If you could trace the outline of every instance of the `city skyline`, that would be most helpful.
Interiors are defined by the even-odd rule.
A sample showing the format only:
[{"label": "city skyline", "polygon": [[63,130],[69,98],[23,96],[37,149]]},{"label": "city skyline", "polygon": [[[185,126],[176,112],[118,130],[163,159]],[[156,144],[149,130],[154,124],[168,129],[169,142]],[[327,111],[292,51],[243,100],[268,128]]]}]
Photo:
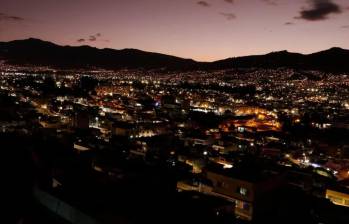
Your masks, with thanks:
[{"label": "city skyline", "polygon": [[259,224],[268,223],[349,224],[349,0],[38,0],[0,0],[0,143],[5,164],[4,181],[5,215],[0,223],[27,224],[39,223],[62,224],[90,223],[95,224],[141,224],[145,223],[162,224],[196,223],[203,224]]},{"label": "city skyline", "polygon": [[237,0],[185,1],[169,1],[145,0],[141,2],[131,1],[112,1],[106,0],[99,2],[78,0],[74,1],[44,1],[34,0],[28,1],[18,0],[14,1],[2,0],[2,7],[0,14],[0,41],[7,41],[32,37],[39,38],[59,44],[76,46],[83,45],[88,45],[100,48],[112,48],[116,49],[135,48],[147,51],[156,52],[187,58],[192,58],[198,61],[213,61],[231,57],[269,53],[273,51],[287,50],[292,52],[311,53],[333,47],[349,48],[348,36],[349,32],[349,4],[344,0],[315,0],[309,1],[303,0],[291,1],[277,0],[273,1],[257,0],[242,1]]}]

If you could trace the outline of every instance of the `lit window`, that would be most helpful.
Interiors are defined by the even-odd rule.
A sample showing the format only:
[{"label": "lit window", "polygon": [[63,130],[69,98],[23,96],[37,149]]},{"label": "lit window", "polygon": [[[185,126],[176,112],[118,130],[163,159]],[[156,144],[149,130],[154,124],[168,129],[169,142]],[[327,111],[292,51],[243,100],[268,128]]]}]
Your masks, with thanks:
[{"label": "lit window", "polygon": [[236,200],[235,203],[235,207],[241,209],[243,209],[243,202],[238,200]]},{"label": "lit window", "polygon": [[249,193],[248,192],[247,188],[241,187],[238,188],[238,193],[244,196],[245,196]]},{"label": "lit window", "polygon": [[331,200],[333,203],[338,204],[343,204],[343,199],[335,196],[329,195],[326,197]]},{"label": "lit window", "polygon": [[241,133],[245,132],[245,128],[243,127],[238,127],[238,132],[242,132]]},{"label": "lit window", "polygon": [[235,207],[239,209],[246,210],[246,211],[250,210],[250,205],[249,203],[238,200],[236,200],[235,203]]}]

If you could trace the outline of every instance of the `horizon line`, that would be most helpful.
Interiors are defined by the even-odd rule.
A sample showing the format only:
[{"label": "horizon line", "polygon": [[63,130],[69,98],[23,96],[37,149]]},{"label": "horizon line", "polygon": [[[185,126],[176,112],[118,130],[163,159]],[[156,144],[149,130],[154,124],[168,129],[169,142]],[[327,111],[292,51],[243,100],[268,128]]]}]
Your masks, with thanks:
[{"label": "horizon line", "polygon": [[125,50],[136,50],[148,53],[162,54],[163,55],[175,57],[188,60],[192,60],[199,63],[211,63],[225,60],[234,58],[238,58],[254,56],[261,56],[273,53],[282,52],[286,52],[296,54],[309,55],[320,52],[332,49],[336,49],[348,50],[349,52],[349,49],[344,48],[336,46],[321,50],[310,53],[303,53],[290,51],[285,49],[281,50],[270,51],[268,52],[258,54],[242,55],[228,57],[226,58],[218,59],[210,61],[203,61],[181,56],[178,56],[173,54],[154,51],[141,49],[137,48],[127,48],[129,47],[124,48],[120,48],[120,49],[108,47],[102,48],[86,44],[78,45],[60,44],[53,41],[45,40],[38,38],[33,37],[29,37],[27,38],[10,40],[8,41],[0,41],[0,43],[7,43],[17,41],[23,41],[32,39],[33,40],[38,40],[43,42],[47,42],[61,47],[88,47],[101,50],[109,49],[118,51]]}]

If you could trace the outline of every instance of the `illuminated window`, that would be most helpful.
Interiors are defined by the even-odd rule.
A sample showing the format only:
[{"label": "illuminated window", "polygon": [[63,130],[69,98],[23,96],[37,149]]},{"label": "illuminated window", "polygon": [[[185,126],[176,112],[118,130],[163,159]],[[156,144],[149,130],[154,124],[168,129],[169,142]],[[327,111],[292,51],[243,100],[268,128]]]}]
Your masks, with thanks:
[{"label": "illuminated window", "polygon": [[235,203],[235,207],[239,209],[246,210],[246,211],[250,210],[250,205],[249,203],[238,200],[236,200]]},{"label": "illuminated window", "polygon": [[245,127],[238,127],[238,132],[242,132],[241,133],[245,132]]},{"label": "illuminated window", "polygon": [[331,200],[333,203],[338,204],[343,204],[343,199],[341,198],[329,195],[327,198]]},{"label": "illuminated window", "polygon": [[238,200],[236,200],[235,203],[235,207],[241,209],[243,209],[243,202]]},{"label": "illuminated window", "polygon": [[238,189],[238,193],[244,196],[247,196],[248,192],[248,189],[243,187],[239,187]]}]

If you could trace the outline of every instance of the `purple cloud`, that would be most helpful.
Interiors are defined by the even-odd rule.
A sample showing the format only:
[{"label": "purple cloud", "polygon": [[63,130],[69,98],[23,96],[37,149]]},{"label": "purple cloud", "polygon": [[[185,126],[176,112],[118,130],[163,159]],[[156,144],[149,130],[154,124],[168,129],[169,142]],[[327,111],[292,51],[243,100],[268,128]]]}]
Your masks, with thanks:
[{"label": "purple cloud", "polygon": [[342,13],[342,10],[341,6],[335,3],[331,0],[308,0],[310,6],[307,8],[303,8],[300,12],[300,16],[294,18],[310,21],[316,21],[327,20],[329,15],[334,14],[338,14]]},{"label": "purple cloud", "polygon": [[224,12],[220,13],[220,15],[224,16],[227,20],[232,20],[236,19],[236,15],[232,13],[222,13]]},{"label": "purple cloud", "polygon": [[204,1],[198,1],[197,4],[203,7],[207,7],[211,6],[208,2]]},{"label": "purple cloud", "polygon": [[0,21],[7,21],[20,22],[25,20],[24,18],[16,16],[10,15],[4,13],[0,13]]}]

